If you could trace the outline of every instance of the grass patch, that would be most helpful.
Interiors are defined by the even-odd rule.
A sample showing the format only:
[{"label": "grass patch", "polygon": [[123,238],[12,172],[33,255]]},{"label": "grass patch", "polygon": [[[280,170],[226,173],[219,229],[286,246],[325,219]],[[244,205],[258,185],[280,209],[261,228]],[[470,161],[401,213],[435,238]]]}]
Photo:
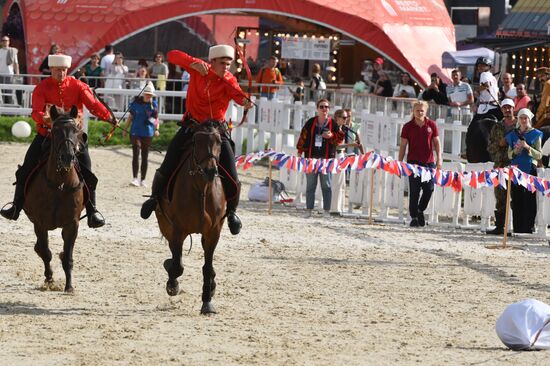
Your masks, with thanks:
[{"label": "grass patch", "polygon": [[[36,132],[35,123],[30,117],[12,116],[0,116],[0,141],[5,142],[23,142],[30,143],[33,139]],[[113,146],[117,145],[126,146],[130,146],[130,141],[129,137],[122,138],[122,130],[117,129],[109,141],[103,145],[104,138],[111,129],[111,124],[101,121],[89,120],[88,139],[89,146]],[[153,139],[153,148],[160,150],[166,150],[169,143],[179,128],[175,121],[166,121],[160,125],[160,136]],[[32,129],[31,137],[26,138],[17,138],[12,135],[11,130],[12,125],[18,121],[27,121],[30,125]],[[122,123],[123,128],[126,123]]]}]

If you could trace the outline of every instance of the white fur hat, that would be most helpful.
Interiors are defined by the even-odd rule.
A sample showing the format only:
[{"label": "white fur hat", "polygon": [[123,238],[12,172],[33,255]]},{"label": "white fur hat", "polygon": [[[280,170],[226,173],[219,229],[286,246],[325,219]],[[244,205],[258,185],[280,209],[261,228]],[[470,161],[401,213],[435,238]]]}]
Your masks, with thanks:
[{"label": "white fur hat", "polygon": [[234,57],[234,52],[235,52],[233,47],[229,45],[218,45],[210,47],[209,52],[208,59],[211,60],[218,58],[226,57],[232,59],[233,61]]},{"label": "white fur hat", "polygon": [[55,54],[53,55],[48,55],[48,67],[63,67],[70,68],[71,66],[72,60],[71,56],[60,54]]},{"label": "white fur hat", "polygon": [[143,90],[143,94],[149,94],[153,96],[156,96],[155,91],[155,89],[153,84],[150,80],[146,85],[144,89]]}]

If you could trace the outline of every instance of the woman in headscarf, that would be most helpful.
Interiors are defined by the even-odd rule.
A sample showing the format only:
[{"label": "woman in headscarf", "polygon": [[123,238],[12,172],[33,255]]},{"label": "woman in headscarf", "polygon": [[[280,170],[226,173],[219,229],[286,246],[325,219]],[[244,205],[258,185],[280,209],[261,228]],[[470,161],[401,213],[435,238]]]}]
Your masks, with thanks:
[{"label": "woman in headscarf", "polygon": [[[508,155],[511,160],[511,165],[515,165],[522,171],[531,175],[537,176],[536,168],[538,161],[542,158],[541,145],[542,132],[532,127],[531,122],[534,115],[529,109],[525,108],[519,111],[517,115],[517,128],[509,132],[505,137],[508,144]],[[515,233],[533,233],[533,229],[536,213],[536,194],[517,184],[513,184],[511,188],[511,192],[513,216],[513,227]]]}]

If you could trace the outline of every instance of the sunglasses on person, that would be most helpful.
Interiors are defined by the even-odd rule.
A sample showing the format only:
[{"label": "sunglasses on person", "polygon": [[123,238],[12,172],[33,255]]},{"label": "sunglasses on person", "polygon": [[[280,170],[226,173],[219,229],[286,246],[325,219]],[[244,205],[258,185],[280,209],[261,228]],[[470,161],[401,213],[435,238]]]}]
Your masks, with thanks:
[{"label": "sunglasses on person", "polygon": [[318,108],[321,109],[328,109],[331,108],[327,105],[319,105]]}]

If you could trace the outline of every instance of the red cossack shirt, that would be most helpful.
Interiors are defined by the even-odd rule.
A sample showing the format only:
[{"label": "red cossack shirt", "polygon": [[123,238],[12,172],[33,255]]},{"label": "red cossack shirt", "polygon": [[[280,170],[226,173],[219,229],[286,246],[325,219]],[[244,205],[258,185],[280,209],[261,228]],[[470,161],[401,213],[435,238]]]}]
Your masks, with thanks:
[{"label": "red cossack shirt", "polygon": [[234,75],[227,71],[224,76],[225,81],[223,80],[211,70],[211,65],[207,64],[211,71],[204,77],[198,72],[190,67],[194,62],[204,62],[191,56],[183,52],[176,50],[171,50],[167,55],[168,62],[178,65],[190,73],[190,79],[187,92],[186,105],[186,110],[193,118],[199,122],[203,122],[210,119],[221,121],[225,120],[225,114],[230,101],[233,100],[240,105],[244,105],[246,100],[244,92],[241,89]]},{"label": "red cossack shirt", "polygon": [[414,119],[404,125],[401,132],[401,138],[408,139],[408,146],[407,161],[414,161],[422,163],[435,163],[433,152],[433,138],[438,136],[438,130],[436,122],[425,117],[425,124],[421,127],[415,123]]},{"label": "red cossack shirt", "polygon": [[36,124],[38,133],[43,136],[48,135],[48,130],[51,126],[50,122],[44,120],[45,109],[47,105],[54,105],[62,109],[67,112],[71,109],[73,105],[77,107],[80,116],[82,115],[83,105],[95,116],[105,121],[111,121],[111,115],[104,105],[95,98],[88,85],[78,80],[71,76],[68,76],[60,83],[51,77],[42,80],[35,88],[32,95],[32,117]]}]

